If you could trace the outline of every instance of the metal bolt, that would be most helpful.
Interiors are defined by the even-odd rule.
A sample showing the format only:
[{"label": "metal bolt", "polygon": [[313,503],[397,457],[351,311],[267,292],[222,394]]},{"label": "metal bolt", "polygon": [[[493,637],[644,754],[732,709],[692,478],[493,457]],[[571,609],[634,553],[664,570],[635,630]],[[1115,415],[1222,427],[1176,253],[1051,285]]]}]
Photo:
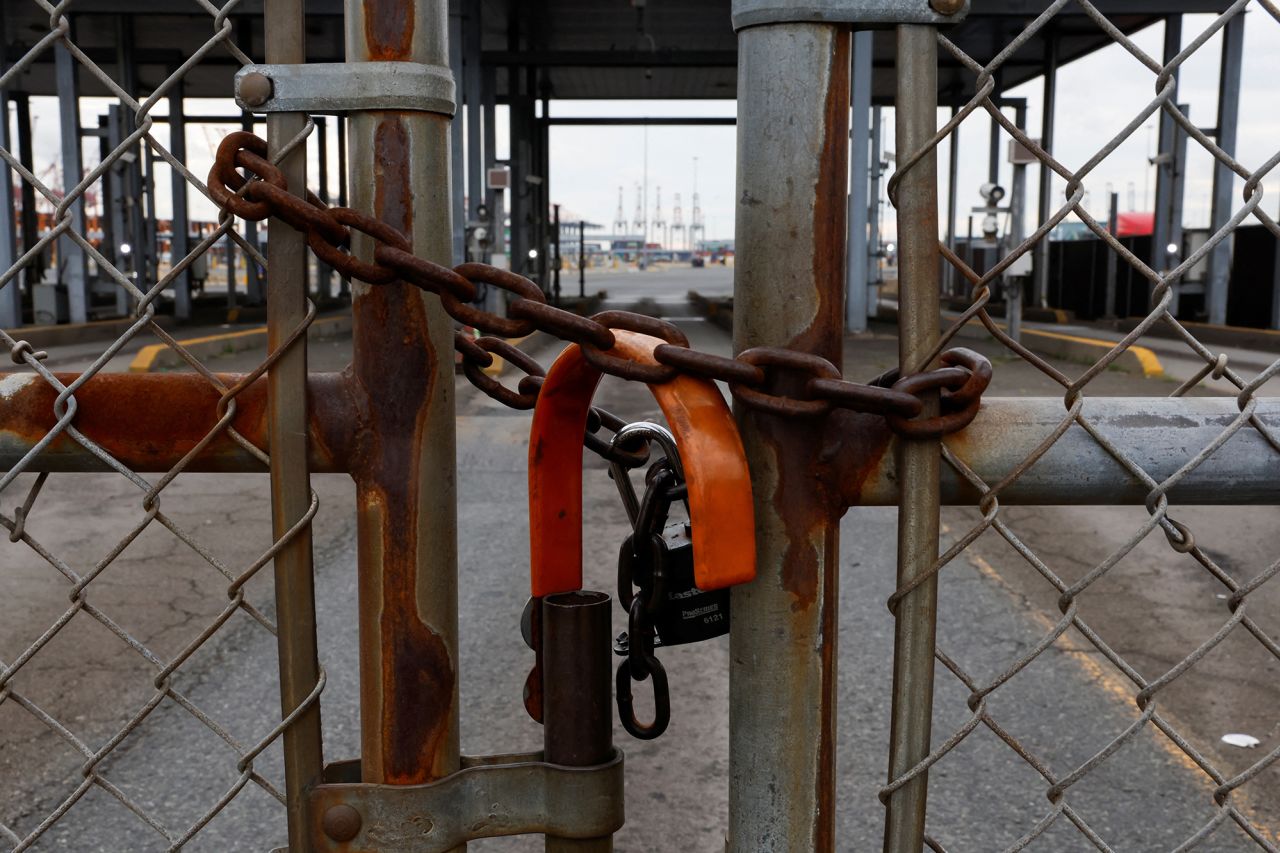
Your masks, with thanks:
[{"label": "metal bolt", "polygon": [[362,823],[362,818],[359,812],[353,807],[347,804],[337,804],[327,809],[323,815],[322,824],[323,830],[328,837],[337,842],[345,842],[354,839],[361,829]]},{"label": "metal bolt", "polygon": [[238,93],[242,101],[252,107],[263,106],[273,95],[273,85],[270,78],[259,72],[250,72],[240,79],[238,87]]},{"label": "metal bolt", "polygon": [[959,13],[964,7],[964,0],[930,0],[930,7],[936,12],[941,15],[950,16]]}]

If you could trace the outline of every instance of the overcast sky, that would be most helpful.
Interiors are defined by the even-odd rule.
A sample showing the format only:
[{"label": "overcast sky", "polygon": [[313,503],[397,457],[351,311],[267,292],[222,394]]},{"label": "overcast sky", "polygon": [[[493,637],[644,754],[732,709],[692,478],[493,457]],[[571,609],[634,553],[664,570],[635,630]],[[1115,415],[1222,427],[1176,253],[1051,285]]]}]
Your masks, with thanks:
[{"label": "overcast sky", "polygon": [[[620,186],[626,221],[634,220],[639,186],[648,185],[648,218],[653,221],[659,187],[664,218],[670,223],[678,192],[686,225],[691,221],[695,174],[708,238],[732,238],[734,218],[735,130],[732,126],[642,127],[560,127],[552,127],[551,176],[552,200],[561,204],[563,220],[585,218],[613,230]],[[1072,167],[1081,165],[1152,98],[1156,77],[1119,46],[1114,45],[1060,69],[1055,156]],[[1248,165],[1260,164],[1280,147],[1280,99],[1275,92],[1280,75],[1280,25],[1260,11],[1248,13],[1237,156]],[[1105,217],[1108,185],[1120,194],[1120,210],[1151,208],[1155,173],[1146,160],[1154,151],[1155,119],[1122,144],[1087,181],[1089,211]],[[736,108],[733,101],[552,102],[552,116],[733,116]],[[1217,35],[1183,66],[1178,100],[1190,104],[1190,117],[1202,128],[1215,124],[1221,37]],[[963,234],[970,206],[982,203],[976,189],[985,181],[990,119],[977,112],[961,126],[958,229]],[[1185,216],[1188,227],[1208,225],[1212,159],[1193,140],[1189,146]],[[53,166],[58,146],[56,110],[53,99],[33,99],[38,170],[53,186],[60,183]],[[189,166],[202,177],[210,165],[212,149],[231,126],[192,125],[189,134]],[[1029,134],[1039,136],[1041,83],[1038,79],[1006,94],[1027,99]],[[1162,23],[1138,33],[1134,40],[1144,51],[1158,58],[1163,36]],[[192,101],[188,113],[224,114],[235,111],[231,101]],[[85,98],[81,115],[86,126],[95,126],[109,101]],[[157,204],[162,218],[169,214],[167,169],[157,169]],[[1185,16],[1184,45],[1211,24],[1212,16]],[[892,108],[884,110],[884,151],[894,152]],[[192,202],[192,216],[213,218],[213,206],[202,200]],[[1037,168],[1029,169],[1028,209],[1035,211]],[[885,208],[883,233],[890,239],[894,233],[892,211]],[[86,166],[97,161],[97,149],[86,139]],[[1001,183],[1008,187],[1012,172],[1002,156]],[[1052,195],[1060,203],[1065,183],[1055,178]],[[940,173],[945,181],[946,145],[939,149]],[[167,126],[157,124],[155,136],[167,145]],[[498,136],[506,134],[505,113],[499,114]],[[1266,200],[1265,209],[1277,211],[1275,199]],[[1239,204],[1241,179],[1232,198]],[[506,156],[506,145],[499,144],[498,156]],[[939,195],[945,212],[945,185]],[[313,147],[312,186],[316,184]]]}]

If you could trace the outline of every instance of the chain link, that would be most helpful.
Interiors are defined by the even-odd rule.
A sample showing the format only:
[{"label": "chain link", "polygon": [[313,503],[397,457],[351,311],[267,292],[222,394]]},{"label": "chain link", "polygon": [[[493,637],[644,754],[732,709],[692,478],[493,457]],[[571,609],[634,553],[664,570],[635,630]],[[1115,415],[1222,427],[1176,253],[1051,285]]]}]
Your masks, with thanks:
[{"label": "chain link", "polygon": [[[412,255],[408,240],[396,229],[350,208],[326,207],[311,195],[305,200],[290,193],[281,172],[265,160],[266,142],[248,132],[234,132],[221,142],[209,178],[210,193],[231,214],[256,221],[274,215],[307,235],[308,243],[320,258],[346,276],[377,286],[401,281],[438,295],[450,317],[485,334],[475,341],[461,334],[454,338],[467,377],[480,390],[511,408],[526,409],[534,407],[545,371],[535,361],[504,340],[541,331],[581,346],[586,359],[598,370],[630,381],[666,383],[683,374],[726,382],[735,398],[756,410],[786,417],[821,418],[835,407],[885,416],[891,428],[906,437],[934,437],[961,429],[976,417],[982,392],[991,381],[991,362],[971,350],[950,350],[939,355],[944,366],[895,380],[891,385],[857,383],[843,378],[838,368],[822,357],[778,347],[756,347],[732,359],[693,350],[684,334],[670,322],[627,311],[606,311],[587,318],[548,304],[537,283],[516,273],[480,263],[464,263],[451,270]],[[653,353],[657,364],[643,364],[613,356],[614,328],[637,332],[665,340]],[[478,292],[477,283],[509,293],[506,318],[469,304]],[[492,353],[502,356],[526,373],[513,391],[482,371],[492,364]],[[358,260],[348,251],[352,228],[376,241],[372,262]],[[923,407],[917,394],[943,388],[943,413],[933,417],[919,417]]]}]

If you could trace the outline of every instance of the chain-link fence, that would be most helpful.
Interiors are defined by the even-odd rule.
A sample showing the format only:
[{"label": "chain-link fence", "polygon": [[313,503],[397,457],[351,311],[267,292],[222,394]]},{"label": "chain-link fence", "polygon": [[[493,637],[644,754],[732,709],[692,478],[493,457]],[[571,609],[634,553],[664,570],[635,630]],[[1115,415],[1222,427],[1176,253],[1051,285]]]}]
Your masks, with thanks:
[{"label": "chain-link fence", "polygon": [[[891,849],[925,825],[923,790],[930,773],[972,766],[964,755],[976,733],[987,732],[1012,751],[1010,762],[1030,769],[1026,782],[1047,797],[1039,819],[1030,819],[1007,849],[1130,849],[1139,839],[1102,828],[1085,802],[1110,764],[1129,761],[1139,742],[1156,742],[1196,778],[1205,815],[1176,849],[1278,849],[1275,835],[1250,804],[1275,797],[1277,748],[1239,761],[1222,760],[1212,741],[1228,730],[1232,708],[1218,708],[1222,732],[1190,731],[1173,720],[1161,702],[1193,668],[1220,666],[1230,644],[1245,638],[1263,652],[1263,671],[1273,672],[1280,653],[1274,621],[1251,604],[1262,600],[1258,591],[1280,570],[1280,560],[1246,567],[1228,565],[1196,535],[1214,539],[1208,514],[1171,503],[1170,494],[1196,472],[1220,464],[1222,447],[1254,437],[1260,471],[1266,454],[1280,453],[1280,425],[1260,417],[1258,390],[1280,372],[1280,359],[1253,375],[1231,363],[1226,353],[1205,344],[1174,315],[1175,283],[1245,223],[1256,221],[1280,238],[1280,225],[1260,207],[1264,180],[1280,160],[1280,149],[1262,163],[1241,163],[1180,111],[1175,99],[1177,70],[1230,22],[1247,14],[1261,27],[1280,20],[1280,9],[1267,0],[1235,2],[1167,61],[1150,56],[1088,0],[1074,4],[1133,59],[1128,67],[1149,73],[1156,94],[1114,137],[1098,141],[1096,152],[1078,167],[1058,161],[999,108],[997,88],[1001,66],[1025,44],[1048,30],[1070,2],[1057,0],[1036,17],[985,66],[972,59],[941,31],[922,37],[972,73],[977,94],[929,139],[905,152],[890,190],[892,199],[914,170],[924,167],[970,116],[986,114],[1066,183],[1066,201],[1028,237],[1013,245],[985,274],[978,274],[944,244],[943,259],[972,285],[973,302],[945,331],[921,365],[928,364],[967,325],[981,325],[1000,345],[1063,389],[1061,418],[1032,451],[995,477],[981,477],[943,439],[943,461],[980,494],[980,520],[955,533],[939,559],[915,574],[905,573],[890,603],[900,622],[913,620],[913,630],[932,632],[933,615],[909,605],[936,591],[940,571],[975,551],[980,537],[998,537],[1007,562],[1023,562],[1034,582],[1049,585],[1058,610],[1038,621],[1043,633],[1016,649],[991,673],[938,645],[938,694],[956,698],[946,681],[953,676],[967,708],[961,723],[929,738],[927,709],[923,745],[914,753],[895,742],[895,767],[880,795],[889,812]],[[1151,308],[1135,327],[1077,375],[1068,375],[1020,343],[987,308],[1008,269],[1045,240],[1072,213],[1148,284]],[[1244,184],[1244,194],[1222,226],[1172,269],[1154,268],[1128,248],[1083,204],[1094,170],[1125,141],[1161,112]],[[1151,476],[1147,457],[1119,445],[1111,424],[1100,423],[1091,384],[1154,330],[1174,336],[1202,367],[1170,392],[1174,398],[1189,394],[1207,379],[1230,384],[1239,412],[1218,422],[1208,442],[1174,449],[1184,458],[1172,473]],[[1018,516],[1000,502],[1068,434],[1094,442],[1145,490],[1145,516],[1105,558],[1081,567],[1075,559],[1091,550],[1084,542],[1071,553],[1038,554]],[[1208,591],[1219,614],[1218,628],[1182,647],[1161,635],[1144,652],[1100,628],[1081,598],[1102,589],[1134,562],[1125,558],[1154,538],[1168,543],[1163,562],[1187,569],[1197,596]],[[1114,683],[1134,705],[1127,724],[1115,730],[1088,730],[1099,721],[1069,716],[1064,684],[1043,681],[1045,723],[1058,716],[1052,733],[1011,722],[1002,693],[1028,703],[1025,673],[1065,649],[1087,660],[1099,684]],[[895,684],[895,725],[910,712],[909,703],[930,703],[932,666],[915,686]],[[948,827],[932,817],[923,838],[931,850],[948,850]],[[1132,601],[1127,618],[1160,632],[1155,613]],[[1193,602],[1165,601],[1165,620],[1180,621]],[[1072,740],[1098,744],[1083,761],[1061,746]],[[1264,542],[1272,533],[1261,513],[1246,533]],[[1076,137],[1092,129],[1083,116],[1069,116],[1066,128]],[[1238,499],[1224,495],[1220,503],[1249,503],[1245,482]],[[1066,490],[1042,503],[1070,503]],[[907,812],[919,821],[899,836]],[[1132,784],[1153,789],[1157,781],[1148,777]],[[1214,706],[1219,697],[1199,695],[1196,701]],[[965,623],[962,630],[980,635],[984,627]],[[1057,508],[1062,523],[1080,518]],[[972,791],[988,783],[968,776]],[[936,600],[945,622],[946,600]]]},{"label": "chain-link fence", "polygon": [[[184,199],[208,197],[208,189],[186,159],[187,140],[169,132],[177,125],[184,83],[196,73],[230,75],[250,59],[240,47],[245,19],[232,20],[237,4],[195,0],[187,13],[208,15],[208,39],[154,82],[135,80],[133,69],[80,46],[70,17],[77,4],[32,0],[47,26],[18,57],[12,54],[36,26],[8,39],[9,63],[0,80],[4,92],[38,66],[57,68],[61,108],[79,111],[76,78],[101,86],[124,115],[125,130],[81,176],[69,160],[64,175],[34,171],[12,144],[0,154],[28,198],[53,212],[13,265],[0,271],[0,292],[17,290],[19,274],[52,252],[60,278],[82,288],[72,299],[106,298],[129,309],[119,335],[62,373],[22,337],[0,333],[17,369],[0,377],[11,464],[1,477],[5,593],[0,604],[0,838],[14,850],[60,846],[79,849],[90,836],[105,849],[237,849],[249,840],[283,842],[284,810],[267,805],[286,801],[280,745],[283,732],[302,716],[315,713],[324,677],[307,686],[305,700],[281,716],[268,565],[283,550],[308,539],[318,500],[274,535],[265,530],[267,481],[261,474],[193,481],[186,472],[216,470],[267,471],[263,374],[304,339],[314,308],[297,328],[277,330],[280,345],[248,374],[232,378],[214,373],[160,322],[158,307],[208,254],[234,244],[254,266],[266,270],[265,255],[228,214],[188,245],[175,225],[169,258],[138,245],[128,268],[93,220],[108,183],[145,161],[153,206],[156,174],[168,173]],[[177,354],[187,370],[130,393],[114,380],[121,351],[153,336]],[[208,832],[211,822],[249,801],[255,818],[247,825]],[[312,124],[272,154],[277,161],[305,145]],[[228,486],[241,492],[242,516],[216,501]],[[77,19],[79,28],[115,22],[98,7],[99,16]],[[5,10],[25,24],[31,10]],[[245,643],[270,657],[243,655]]]}]

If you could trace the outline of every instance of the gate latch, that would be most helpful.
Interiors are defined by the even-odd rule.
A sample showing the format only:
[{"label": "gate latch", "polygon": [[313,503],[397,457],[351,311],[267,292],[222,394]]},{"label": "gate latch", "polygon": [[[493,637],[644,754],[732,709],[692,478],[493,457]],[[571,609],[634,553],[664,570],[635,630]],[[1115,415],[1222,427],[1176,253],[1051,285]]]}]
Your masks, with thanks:
[{"label": "gate latch", "polygon": [[242,109],[258,113],[281,112],[335,113],[370,110],[405,110],[429,112],[452,116],[456,107],[455,83],[449,67],[410,62],[388,61],[341,63],[261,64],[244,66],[235,76],[235,99]]}]

